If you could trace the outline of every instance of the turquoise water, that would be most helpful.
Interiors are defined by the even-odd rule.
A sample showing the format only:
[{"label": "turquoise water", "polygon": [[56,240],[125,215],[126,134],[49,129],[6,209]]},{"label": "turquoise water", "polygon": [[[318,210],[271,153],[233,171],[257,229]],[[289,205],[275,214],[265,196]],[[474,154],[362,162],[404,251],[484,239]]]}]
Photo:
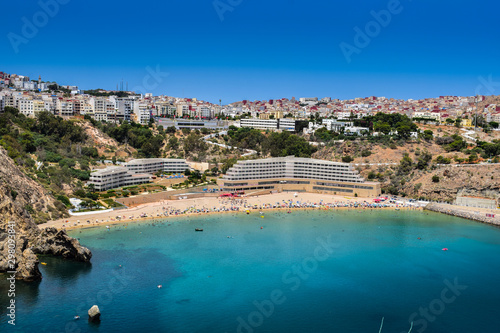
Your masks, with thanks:
[{"label": "turquoise water", "polygon": [[[264,220],[257,214],[217,215],[172,219],[156,222],[112,226],[110,230],[95,228],[70,233],[93,251],[92,264],[76,263],[48,257],[39,258],[48,265],[40,267],[44,277],[40,283],[30,284],[17,281],[16,292],[17,316],[15,329],[7,323],[5,306],[1,309],[0,331],[31,332],[378,332],[381,320],[385,316],[382,332],[407,332],[414,320],[413,332],[499,332],[500,304],[500,228],[433,213],[409,211],[353,211],[296,211],[292,213],[266,213]],[[102,320],[98,325],[88,324],[86,312],[95,303],[101,308]],[[5,275],[0,282],[0,303],[7,304]],[[73,315],[80,315],[82,319],[74,321]],[[203,228],[204,232],[195,232],[194,228]]]}]

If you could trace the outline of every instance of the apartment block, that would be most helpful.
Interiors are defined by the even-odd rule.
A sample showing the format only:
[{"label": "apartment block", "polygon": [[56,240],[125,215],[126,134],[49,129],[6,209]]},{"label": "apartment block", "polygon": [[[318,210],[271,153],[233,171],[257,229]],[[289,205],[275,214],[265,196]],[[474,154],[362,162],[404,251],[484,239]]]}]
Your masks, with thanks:
[{"label": "apartment block", "polygon": [[117,188],[125,186],[137,185],[147,183],[151,181],[151,175],[147,174],[138,174],[131,172],[128,168],[124,167],[109,167],[91,173],[89,181],[86,186],[93,184],[95,190],[100,191],[105,191],[110,189]]},{"label": "apartment block", "polygon": [[248,127],[263,130],[278,130],[295,131],[295,119],[285,119],[287,118],[279,119],[255,119],[249,118],[251,119],[240,119],[240,127]]},{"label": "apartment block", "polygon": [[105,191],[110,189],[147,183],[151,181],[152,174],[159,171],[178,173],[184,172],[189,166],[184,159],[172,159],[153,158],[149,159],[138,159],[132,160],[124,165],[123,167],[109,167],[92,172],[87,186],[92,183],[97,191]]},{"label": "apartment block", "polygon": [[171,173],[183,173],[187,169],[189,169],[189,166],[184,159],[177,159],[155,158],[151,158],[147,159],[136,159],[129,162],[124,165],[130,171],[134,173],[154,173],[160,171]]},{"label": "apartment block", "polygon": [[220,187],[225,191],[260,191],[264,190],[275,191],[307,192],[331,194],[356,195],[364,197],[373,197],[381,194],[380,183],[372,182],[366,182],[353,167],[352,164],[289,156],[288,157],[272,158],[257,160],[238,161],[218,182]]}]

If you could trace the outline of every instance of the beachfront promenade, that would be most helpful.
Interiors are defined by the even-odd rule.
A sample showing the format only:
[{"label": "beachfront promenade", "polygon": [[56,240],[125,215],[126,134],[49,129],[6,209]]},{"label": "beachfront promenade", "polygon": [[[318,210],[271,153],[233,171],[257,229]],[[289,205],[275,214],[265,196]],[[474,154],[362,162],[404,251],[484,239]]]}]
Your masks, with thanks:
[{"label": "beachfront promenade", "polygon": [[41,228],[52,227],[69,229],[89,227],[102,224],[106,225],[117,223],[129,222],[146,219],[165,218],[174,218],[178,216],[210,214],[218,214],[228,212],[235,212],[245,213],[247,210],[251,212],[262,212],[270,210],[319,209],[377,209],[381,208],[390,209],[417,209],[417,205],[409,203],[398,204],[382,203],[374,203],[372,198],[357,198],[311,193],[276,193],[258,196],[235,198],[219,198],[214,197],[178,200],[169,200],[141,205],[135,207],[95,215],[74,217],[52,221],[39,225]]}]

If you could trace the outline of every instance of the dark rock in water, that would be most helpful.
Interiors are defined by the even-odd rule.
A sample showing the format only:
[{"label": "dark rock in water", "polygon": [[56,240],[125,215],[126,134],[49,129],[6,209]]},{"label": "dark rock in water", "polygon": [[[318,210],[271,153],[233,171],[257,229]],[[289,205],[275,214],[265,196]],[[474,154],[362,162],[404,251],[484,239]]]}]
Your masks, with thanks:
[{"label": "dark rock in water", "polygon": [[40,234],[33,242],[33,252],[40,254],[49,254],[57,256],[61,256],[66,259],[70,259],[83,262],[87,262],[91,260],[92,255],[89,249],[80,245],[79,241],[68,236],[65,230],[58,230],[52,227],[42,229]]},{"label": "dark rock in water", "polygon": [[100,316],[101,314],[99,309],[97,305],[93,305],[88,311],[89,319],[89,321],[94,322],[99,322],[100,320]]}]

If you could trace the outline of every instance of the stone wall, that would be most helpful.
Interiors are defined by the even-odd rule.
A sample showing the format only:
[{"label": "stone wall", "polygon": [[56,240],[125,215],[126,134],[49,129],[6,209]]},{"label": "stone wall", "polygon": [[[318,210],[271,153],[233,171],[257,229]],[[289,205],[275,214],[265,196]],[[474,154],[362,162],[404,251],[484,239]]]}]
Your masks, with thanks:
[{"label": "stone wall", "polygon": [[[424,209],[445,214],[477,221],[485,223],[492,224],[500,226],[500,210],[488,209],[477,209],[461,207],[461,206],[442,204],[430,203],[425,206]],[[493,218],[492,213],[494,216]]]}]

